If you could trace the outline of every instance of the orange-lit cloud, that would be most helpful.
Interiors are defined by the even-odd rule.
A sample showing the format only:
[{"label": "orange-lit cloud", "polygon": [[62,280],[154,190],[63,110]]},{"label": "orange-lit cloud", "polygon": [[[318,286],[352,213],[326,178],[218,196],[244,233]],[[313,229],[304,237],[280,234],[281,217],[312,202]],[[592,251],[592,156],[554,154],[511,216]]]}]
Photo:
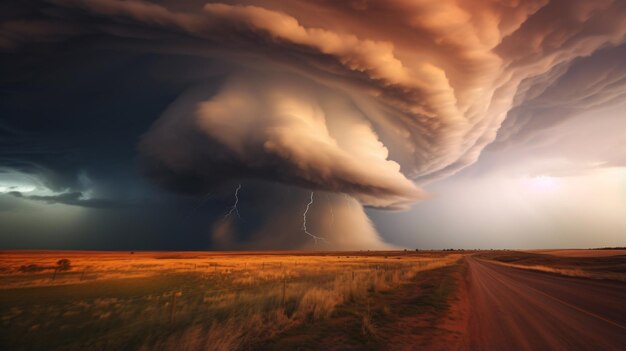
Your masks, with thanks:
[{"label": "orange-lit cloud", "polygon": [[[532,1],[486,0],[292,1],[252,0],[182,4],[172,1],[155,4],[138,1],[92,0],[54,0],[47,3],[35,18],[9,17],[0,26],[0,47],[8,52],[39,43],[49,43],[88,36],[102,39],[97,45],[180,55],[194,55],[224,65],[224,74],[182,95],[143,137],[140,147],[147,173],[163,186],[177,190],[207,189],[234,178],[261,179],[318,190],[349,194],[365,205],[400,209],[427,197],[419,183],[449,176],[476,162],[484,148],[496,140],[511,141],[558,123],[574,110],[585,110],[619,101],[626,93],[626,83],[620,60],[598,61],[587,66],[578,63],[602,51],[623,48],[626,31],[626,2],[618,0],[536,0]],[[550,118],[539,119],[537,111]]]},{"label": "orange-lit cloud", "polygon": [[[257,5],[206,4],[202,11],[179,23],[178,27],[189,34],[219,45],[225,53],[237,52],[242,65],[288,71],[321,86],[315,90],[332,91],[335,96],[345,96],[358,112],[359,118],[349,122],[351,113],[333,113],[333,108],[319,111],[318,122],[302,123],[312,117],[310,95],[323,105],[328,98],[315,93],[298,96],[293,89],[277,98],[267,98],[267,92],[254,93],[253,89],[279,91],[282,80],[267,74],[260,83],[257,74],[238,76],[238,85],[252,95],[235,102],[234,87],[199,105],[200,127],[231,152],[236,142],[239,157],[253,157],[258,161],[253,168],[269,168],[272,163],[261,164],[258,151],[270,158],[278,158],[281,165],[291,164],[300,171],[284,171],[291,182],[329,190],[353,193],[367,204],[378,206],[403,205],[422,196],[418,190],[408,184],[404,178],[419,180],[449,175],[476,161],[482,149],[494,140],[509,111],[525,101],[522,89],[528,89],[522,83],[552,73],[556,69],[563,71],[577,58],[590,55],[601,47],[621,44],[625,38],[624,4],[608,1],[593,3],[578,1],[491,2],[461,3],[454,1],[425,1],[411,2],[394,1],[382,3],[361,2],[349,9],[333,3],[292,5],[283,9],[273,2],[270,9]],[[280,114],[279,99],[291,100],[291,114],[296,122],[274,130],[273,135],[251,133],[267,131],[257,127],[261,120],[269,121],[271,117],[242,113],[257,99],[274,104],[272,113]],[[380,144],[375,164],[355,153],[350,160],[332,151],[343,151],[341,145],[347,139],[351,143]],[[367,126],[368,134],[332,135],[328,127],[345,118],[344,128]],[[326,17],[304,10],[310,7],[326,12]],[[623,93],[625,84],[612,87],[614,95]],[[245,156],[242,142],[255,151]],[[234,131],[248,129],[248,136]],[[297,111],[305,105],[310,111]],[[388,192],[390,200],[380,193]],[[227,124],[231,128],[220,132]]]},{"label": "orange-lit cloud", "polygon": [[[587,56],[602,47],[622,44],[626,28],[623,1],[600,1],[417,1],[291,2],[209,3],[189,9],[132,1],[99,0],[87,2],[68,0],[52,1],[55,12],[48,21],[6,21],[2,28],[4,47],[8,50],[36,37],[42,40],[56,40],[64,34],[69,36],[100,32],[117,37],[144,38],[174,52],[216,57],[234,61],[241,67],[269,68],[277,72],[288,71],[346,100],[360,116],[354,120],[354,126],[368,131],[346,135],[329,133],[329,120],[345,118],[331,110],[316,111],[320,116],[298,109],[315,107],[310,98],[291,90],[290,95],[270,98],[269,106],[257,110],[283,116],[257,115],[245,112],[269,94],[280,95],[280,81],[267,76],[261,81],[253,74],[248,83],[244,74],[238,76],[238,87],[254,95],[252,88],[267,87],[267,91],[238,102],[233,84],[208,102],[199,102],[200,126],[217,146],[236,153],[241,164],[252,164],[248,158],[254,157],[257,162],[241,174],[271,171],[274,162],[294,167],[281,180],[331,190],[355,193],[364,203],[383,206],[401,205],[420,198],[421,192],[405,180],[446,176],[476,161],[482,149],[494,139],[509,110],[521,102],[515,98],[523,81],[540,76],[579,57]],[[350,138],[357,145],[374,145],[366,157],[342,147],[340,138]],[[99,20],[92,24],[74,24],[63,17],[76,12]],[[258,126],[259,118],[278,124],[271,134]],[[290,109],[291,121],[285,120],[282,109]],[[389,193],[390,199],[384,200],[383,192]],[[245,147],[255,150],[246,155]]]}]

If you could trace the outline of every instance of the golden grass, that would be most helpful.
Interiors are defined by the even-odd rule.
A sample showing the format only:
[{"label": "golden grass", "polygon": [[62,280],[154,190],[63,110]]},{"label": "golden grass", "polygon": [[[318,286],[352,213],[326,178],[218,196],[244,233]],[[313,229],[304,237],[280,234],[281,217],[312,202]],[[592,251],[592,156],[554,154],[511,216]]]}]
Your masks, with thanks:
[{"label": "golden grass", "polygon": [[626,277],[623,273],[601,272],[596,272],[580,269],[560,268],[543,265],[525,265],[502,262],[494,260],[490,260],[490,262],[505,266],[536,271],[556,274],[573,277],[594,279],[623,281],[626,282]]},{"label": "golden grass", "polygon": [[525,251],[527,252],[545,254],[562,257],[608,257],[613,256],[626,255],[626,250],[609,250],[611,249],[603,250],[581,249],[562,249],[558,250],[535,250]]},{"label": "golden grass", "polygon": [[[190,252],[180,253],[140,252],[134,254],[113,252],[94,253],[76,252],[4,252],[0,260],[0,286],[13,292],[29,287],[46,287],[67,286],[70,290],[97,283],[106,287],[122,278],[129,282],[150,279],[172,285],[173,277],[185,277],[180,288],[143,293],[132,297],[101,297],[73,300],[71,294],[67,296],[67,301],[54,306],[36,305],[28,309],[14,308],[6,312],[2,325],[29,329],[36,325],[28,337],[36,338],[38,331],[54,332],[54,328],[74,328],[73,323],[82,323],[82,327],[93,331],[95,339],[110,340],[102,330],[118,335],[116,328],[134,328],[139,335],[145,335],[139,349],[152,350],[233,350],[245,348],[273,337],[301,323],[312,323],[330,317],[338,305],[351,301],[366,301],[370,294],[393,289],[413,278],[419,272],[449,265],[461,258],[460,254],[399,252],[319,253],[220,253]],[[71,260],[72,270],[54,274],[53,270],[25,273],[18,270],[22,265],[33,264],[52,268],[61,257]],[[376,332],[368,322],[370,316],[363,316],[364,333]],[[49,325],[47,316],[54,316],[54,322]],[[124,287],[129,283],[114,283]],[[110,349],[116,345],[104,344]],[[68,346],[60,341],[60,346]]]},{"label": "golden grass", "polygon": [[[391,265],[396,267],[400,264],[431,264],[443,255],[437,253],[427,254],[418,254],[399,252],[390,252],[386,254],[348,253],[326,253],[322,254],[308,253],[255,253],[159,252],[139,252],[131,254],[127,252],[38,251],[3,251],[0,255],[0,289],[20,287],[77,284],[99,280],[136,278],[167,274],[192,272],[201,274],[229,276],[234,284],[251,284],[279,279],[315,273],[369,270],[384,269]],[[72,270],[65,272],[57,272],[55,277],[54,268],[58,259],[70,259]],[[19,267],[31,264],[46,268],[42,271],[28,274],[19,271]]]}]

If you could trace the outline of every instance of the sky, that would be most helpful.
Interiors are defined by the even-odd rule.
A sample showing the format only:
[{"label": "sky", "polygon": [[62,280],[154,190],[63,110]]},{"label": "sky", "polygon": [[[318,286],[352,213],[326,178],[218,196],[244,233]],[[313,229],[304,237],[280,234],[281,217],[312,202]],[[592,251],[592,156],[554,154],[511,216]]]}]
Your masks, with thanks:
[{"label": "sky", "polygon": [[12,0],[0,2],[0,249],[189,250],[262,250],[285,249],[353,250],[407,248],[574,248],[626,246],[626,2],[615,0],[480,0],[295,1],[254,0],[211,2],[204,1]]}]

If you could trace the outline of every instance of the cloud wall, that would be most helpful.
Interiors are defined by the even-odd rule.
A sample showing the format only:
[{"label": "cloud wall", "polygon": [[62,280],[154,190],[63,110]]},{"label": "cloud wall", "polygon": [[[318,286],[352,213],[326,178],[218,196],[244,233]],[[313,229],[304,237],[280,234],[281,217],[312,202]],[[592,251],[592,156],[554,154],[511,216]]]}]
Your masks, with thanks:
[{"label": "cloud wall", "polygon": [[[211,75],[182,94],[143,136],[138,146],[146,175],[167,189],[189,193],[204,193],[234,180],[258,179],[314,190],[348,194],[366,206],[398,209],[428,197],[419,184],[452,175],[477,161],[483,150],[499,136],[504,141],[553,125],[566,110],[570,113],[618,102],[626,90],[621,57],[626,31],[626,2],[615,0],[460,1],[456,0],[322,1],[280,1],[174,2],[53,0],[9,7],[0,24],[0,49],[8,53],[88,40],[90,47],[206,58]],[[184,76],[187,67],[171,67]]]}]

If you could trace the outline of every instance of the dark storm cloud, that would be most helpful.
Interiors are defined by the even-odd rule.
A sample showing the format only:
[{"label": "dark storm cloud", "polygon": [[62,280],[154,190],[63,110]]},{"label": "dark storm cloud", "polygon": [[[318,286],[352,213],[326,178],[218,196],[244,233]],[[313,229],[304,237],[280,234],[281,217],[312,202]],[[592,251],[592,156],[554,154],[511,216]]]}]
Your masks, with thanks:
[{"label": "dark storm cloud", "polygon": [[393,246],[383,242],[372,223],[367,217],[362,206],[354,199],[348,196],[324,192],[315,192],[312,203],[307,214],[307,227],[309,232],[326,240],[316,243],[303,230],[303,214],[310,200],[311,192],[302,188],[261,181],[249,181],[241,184],[238,207],[240,215],[225,216],[234,199],[233,194],[236,184],[230,184],[220,194],[214,194],[223,200],[218,219],[214,220],[207,232],[214,248],[235,250],[274,249],[287,249],[300,248],[328,250],[390,248]]},{"label": "dark storm cloud", "polygon": [[[137,1],[124,2],[105,0],[89,1],[55,0],[29,19],[22,16],[5,22],[2,31],[6,50],[14,50],[22,45],[95,35],[124,40],[137,39],[152,50],[232,59],[240,65],[294,70],[301,76],[347,97],[357,108],[360,115],[355,121],[369,124],[362,143],[381,143],[366,159],[377,161],[376,173],[366,172],[368,165],[328,131],[327,119],[337,119],[328,108],[321,111],[320,133],[313,130],[297,135],[257,135],[246,148],[260,151],[263,155],[226,155],[238,140],[223,140],[225,131],[215,133],[215,109],[192,117],[207,127],[198,132],[220,156],[202,158],[219,169],[234,163],[234,176],[258,175],[280,165],[283,182],[351,193],[365,203],[377,206],[403,206],[424,196],[409,180],[451,174],[476,160],[482,149],[494,139],[522,80],[545,74],[558,64],[567,64],[578,57],[589,55],[602,46],[623,42],[625,27],[623,22],[624,6],[621,2],[602,1],[591,4],[584,1],[532,1],[521,4],[470,2],[460,5],[453,1],[410,3],[393,1],[346,7],[332,3],[311,6],[335,13],[330,19],[313,15],[300,6],[269,2],[267,6],[208,3],[192,11]],[[315,152],[299,152],[298,143],[285,142],[290,138],[306,142],[310,135],[330,146],[323,161],[316,159]],[[167,160],[169,152],[145,151],[182,178],[207,176],[179,169]],[[227,99],[244,91],[249,84],[244,77],[238,87],[218,95]],[[205,103],[228,113],[228,103],[213,98]],[[285,102],[281,99],[265,110],[284,114]],[[374,13],[386,14],[373,25],[364,21]],[[402,32],[413,32],[416,43],[405,41]],[[304,115],[296,111],[295,119],[283,127],[291,126]],[[309,109],[318,102],[299,101]],[[397,189],[385,182],[405,183]],[[383,178],[378,175],[386,164],[388,170]],[[374,100],[374,104],[359,104],[365,99]],[[237,122],[239,128],[245,128],[246,120]],[[149,144],[165,144],[167,138]],[[273,86],[271,78],[261,84]],[[316,123],[313,119],[304,123],[311,126]],[[191,148],[208,147],[201,143]],[[206,131],[222,136],[206,135]],[[253,168],[249,159],[256,159]]]},{"label": "dark storm cloud", "polygon": [[79,192],[61,193],[63,194],[46,196],[36,195],[25,195],[18,191],[11,191],[6,194],[8,194],[15,197],[29,200],[40,201],[50,204],[61,204],[93,208],[118,208],[131,206],[129,204],[107,199],[87,198],[83,193]]},{"label": "dark storm cloud", "polygon": [[[9,54],[1,56],[3,75],[0,81],[2,94],[0,105],[3,132],[0,136],[0,167],[37,177],[52,192],[84,191],[79,183],[79,174],[84,171],[94,176],[98,181],[114,179],[124,185],[128,174],[135,173],[135,150],[138,138],[182,89],[210,73],[210,61],[197,59],[133,53],[109,49],[90,50],[79,44],[65,49]],[[167,70],[174,63],[186,66],[189,76],[176,75]],[[203,72],[193,76],[202,67]]]},{"label": "dark storm cloud", "polygon": [[[80,202],[80,194],[99,187],[97,197],[125,203],[128,197],[160,196],[134,175],[138,148],[144,172],[154,183],[184,195],[223,192],[235,182],[260,179],[285,184],[277,192],[289,191],[290,186],[348,194],[366,205],[402,209],[427,196],[416,183],[446,177],[474,163],[499,133],[502,141],[518,139],[555,124],[578,111],[619,101],[623,94],[623,44],[626,31],[626,4],[622,1],[451,1],[245,1],[229,3],[53,0],[3,2],[0,18],[1,81],[0,166],[38,177],[61,201]],[[88,186],[80,179],[82,172],[94,178]],[[354,220],[368,227],[367,217]]]}]

